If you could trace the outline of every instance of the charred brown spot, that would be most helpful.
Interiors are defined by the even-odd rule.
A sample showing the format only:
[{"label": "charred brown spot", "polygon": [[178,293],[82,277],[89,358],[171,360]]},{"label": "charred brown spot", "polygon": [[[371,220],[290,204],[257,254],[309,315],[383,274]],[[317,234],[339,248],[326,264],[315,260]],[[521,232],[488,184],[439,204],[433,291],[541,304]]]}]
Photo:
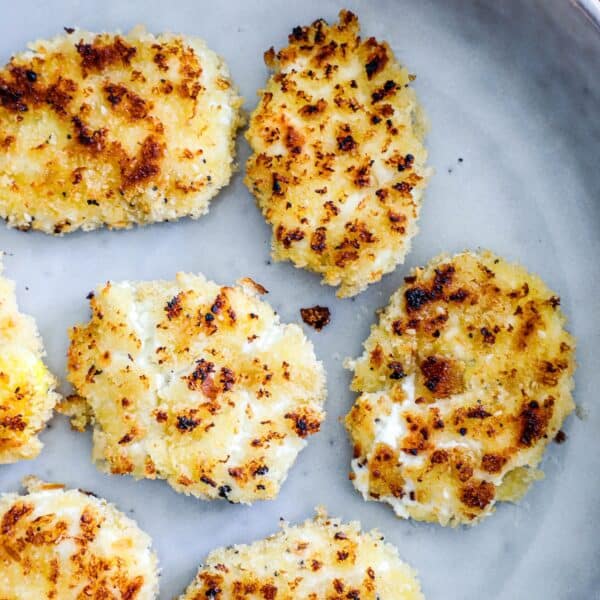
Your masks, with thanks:
[{"label": "charred brown spot", "polygon": [[0,524],[0,530],[3,535],[8,535],[15,527],[18,522],[24,517],[32,513],[34,509],[33,505],[22,502],[17,502],[5,513]]},{"label": "charred brown spot", "polygon": [[297,26],[293,28],[292,33],[288,37],[290,43],[303,41],[307,42],[309,41],[308,32],[308,27],[301,26]]},{"label": "charred brown spot", "polygon": [[143,142],[141,147],[136,157],[132,159],[128,158],[122,161],[120,166],[122,182],[122,187],[126,189],[153,178],[160,173],[160,165],[164,155],[165,149],[164,143],[159,142],[153,135],[149,135]]},{"label": "charred brown spot", "polygon": [[523,406],[519,418],[520,427],[518,440],[521,445],[529,447],[546,435],[548,424],[553,412],[553,402],[547,399],[542,407],[536,400],[527,402]]},{"label": "charred brown spot", "polygon": [[176,318],[181,315],[182,311],[182,295],[183,294],[179,293],[167,302],[164,309],[166,313],[169,320]]},{"label": "charred brown spot", "polygon": [[401,320],[397,320],[392,323],[392,330],[395,335],[399,335],[400,336],[402,335],[404,331],[403,324]]},{"label": "charred brown spot", "polygon": [[207,475],[203,475],[199,478],[201,482],[212,487],[216,487],[217,485],[215,481]]},{"label": "charred brown spot", "polygon": [[84,43],[82,39],[75,47],[81,58],[81,64],[85,74],[86,71],[99,71],[103,70],[108,66],[119,62],[124,65],[129,65],[133,57],[136,53],[136,48],[130,46],[124,42],[122,38],[116,37],[113,42],[104,44],[99,37],[92,43]]},{"label": "charred brown spot", "polygon": [[568,362],[560,360],[550,361],[546,360],[541,362],[538,371],[538,381],[550,387],[554,387],[558,385],[562,372],[568,369]]},{"label": "charred brown spot", "polygon": [[381,367],[383,359],[383,350],[381,346],[377,344],[370,354],[370,363],[373,367],[377,368]]},{"label": "charred brown spot", "polygon": [[449,300],[453,302],[458,302],[458,303],[462,302],[469,296],[469,292],[463,288],[461,288],[456,291],[450,294],[449,296]]},{"label": "charred brown spot", "polygon": [[77,85],[72,80],[59,77],[57,81],[49,86],[48,87],[45,94],[45,101],[59,114],[66,114],[66,110],[73,98],[73,95],[77,89]]},{"label": "charred brown spot", "polygon": [[318,227],[313,233],[311,237],[310,246],[312,250],[320,254],[325,250],[327,246],[326,241],[327,236],[327,232],[325,227]]},{"label": "charred brown spot", "polygon": [[309,104],[302,107],[299,112],[301,116],[306,117],[316,115],[324,111],[327,107],[327,103],[324,99],[320,99],[317,103],[313,104]]},{"label": "charred brown spot", "polygon": [[230,391],[235,383],[236,379],[235,374],[232,370],[226,367],[222,367],[220,373],[220,382],[224,392]]},{"label": "charred brown spot", "polygon": [[13,431],[17,431],[21,432],[25,430],[27,426],[26,422],[21,414],[0,418],[0,427]]},{"label": "charred brown spot", "polygon": [[275,600],[277,595],[278,588],[271,584],[264,584],[261,588],[261,593],[264,600]]},{"label": "charred brown spot", "polygon": [[184,432],[193,431],[200,423],[196,420],[186,415],[182,415],[177,417],[177,422],[176,426],[179,431]]},{"label": "charred brown spot", "polygon": [[402,363],[395,361],[391,361],[393,362],[388,363],[388,367],[390,370],[390,376],[389,374],[390,379],[397,380],[404,378],[407,375],[403,368]]},{"label": "charred brown spot", "polygon": [[153,56],[153,61],[157,66],[159,70],[165,72],[169,70],[167,57],[163,52],[158,52]]},{"label": "charred brown spot", "polygon": [[477,419],[484,419],[489,417],[492,415],[481,406],[476,406],[468,409],[466,414],[468,418]]},{"label": "charred brown spot", "polygon": [[285,138],[285,144],[289,151],[294,154],[298,154],[302,151],[302,147],[305,141],[304,137],[301,133],[291,126],[288,126],[287,131]]},{"label": "charred brown spot", "polygon": [[104,86],[104,91],[108,101],[114,108],[119,107],[124,114],[133,120],[137,120],[145,118],[148,113],[148,106],[145,100],[122,85],[110,83]]},{"label": "charred brown spot", "polygon": [[215,372],[214,364],[203,359],[201,359],[197,362],[195,370],[189,375],[182,378],[186,380],[188,388],[193,391],[200,391],[211,400],[215,399],[219,393],[219,389],[215,384],[211,375]]},{"label": "charred brown spot", "polygon": [[486,508],[494,498],[495,494],[495,488],[493,484],[485,481],[475,483],[474,482],[464,486],[461,493],[461,501],[468,507],[482,510]]},{"label": "charred brown spot", "polygon": [[294,429],[296,433],[299,437],[304,438],[319,431],[320,427],[320,421],[317,415],[313,414],[308,410],[299,411],[285,414],[285,418],[292,420]]},{"label": "charred brown spot", "polygon": [[480,327],[480,332],[483,337],[483,339],[484,343],[489,344],[494,344],[496,340],[496,336],[486,327],[482,327],[481,329]]},{"label": "charred brown spot", "polygon": [[407,310],[410,312],[417,311],[424,305],[432,300],[431,296],[428,290],[422,288],[416,287],[414,288],[410,288],[405,291],[405,295]]},{"label": "charred brown spot", "polygon": [[356,143],[351,135],[347,135],[343,136],[337,137],[338,149],[342,151],[350,151],[356,148]]},{"label": "charred brown spot", "polygon": [[157,411],[155,414],[155,418],[157,422],[162,423],[166,422],[168,420],[168,416],[166,412],[162,411]]},{"label": "charred brown spot", "polygon": [[355,175],[353,180],[355,185],[358,187],[365,187],[371,184],[371,180],[370,175],[371,171],[370,169],[370,165],[363,165],[356,170]]},{"label": "charred brown spot", "polygon": [[19,113],[28,111],[27,101],[30,99],[34,101],[38,94],[34,90],[32,82],[28,81],[24,70],[19,68],[12,68],[9,73],[12,77],[10,81],[4,78],[0,78],[0,104],[8,110]]},{"label": "charred brown spot", "polygon": [[105,148],[107,135],[107,130],[104,128],[93,130],[78,117],[76,116],[71,120],[76,132],[78,142],[93,151],[100,152]]},{"label": "charred brown spot", "polygon": [[336,266],[341,268],[346,267],[347,263],[355,261],[359,258],[359,253],[355,250],[346,250],[339,253],[337,257],[335,262]]},{"label": "charred brown spot", "polygon": [[483,470],[490,473],[499,473],[507,462],[507,458],[503,456],[495,454],[485,454],[482,458],[481,465]]},{"label": "charred brown spot", "polygon": [[[338,47],[338,43],[332,40],[330,42],[320,48],[315,55],[313,60],[316,65],[321,66],[325,62],[331,59],[334,55]],[[327,74],[327,67],[324,72]]]},{"label": "charred brown spot", "polygon": [[388,96],[393,94],[397,88],[397,84],[392,80],[388,80],[382,87],[378,89],[372,94],[371,99],[373,104],[379,102]]},{"label": "charred brown spot", "polygon": [[301,241],[305,236],[304,232],[298,228],[291,230],[286,230],[283,225],[279,225],[276,232],[276,236],[279,241],[283,243],[284,248],[289,249],[293,242]]},{"label": "charred brown spot", "polygon": [[549,305],[553,308],[557,308],[560,304],[561,301],[559,296],[551,296],[547,301]]},{"label": "charred brown spot", "polygon": [[301,308],[300,310],[301,316],[304,322],[318,331],[322,330],[330,321],[330,311],[328,307],[317,305],[307,308]]},{"label": "charred brown spot", "polygon": [[212,305],[210,310],[213,314],[217,315],[221,313],[223,308],[226,303],[226,297],[222,294],[218,294],[215,299]]},{"label": "charred brown spot", "polygon": [[447,450],[436,450],[431,454],[430,460],[432,464],[442,464],[447,462],[449,458]]},{"label": "charred brown spot", "polygon": [[389,446],[385,444],[379,443],[375,448],[372,456],[369,462],[369,470],[371,477],[369,488],[370,495],[376,498],[381,496],[390,495],[401,499],[405,494],[403,487],[405,482],[397,466],[399,461],[398,453]]},{"label": "charred brown spot", "polygon": [[276,173],[273,173],[272,178],[272,190],[273,194],[281,196],[284,195],[284,189],[282,184],[286,182],[285,178]]},{"label": "charred brown spot", "polygon": [[366,42],[368,46],[374,48],[368,58],[368,61],[365,66],[367,77],[370,80],[378,73],[384,69],[388,61],[387,51],[385,45],[377,43],[376,38],[371,38]]},{"label": "charred brown spot", "polygon": [[420,368],[422,374],[424,378],[424,386],[431,392],[434,397],[441,398],[448,397],[461,391],[463,387],[462,373],[459,370],[457,363],[452,360],[437,356],[429,356],[421,363]]}]

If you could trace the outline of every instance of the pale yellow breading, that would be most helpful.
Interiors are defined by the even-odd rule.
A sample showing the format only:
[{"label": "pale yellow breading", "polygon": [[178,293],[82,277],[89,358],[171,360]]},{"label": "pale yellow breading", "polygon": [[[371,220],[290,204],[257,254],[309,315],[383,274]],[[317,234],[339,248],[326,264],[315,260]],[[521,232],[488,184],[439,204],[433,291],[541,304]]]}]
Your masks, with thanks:
[{"label": "pale yellow breading", "polygon": [[210,199],[229,182],[233,170],[234,138],[241,121],[239,110],[242,101],[232,84],[227,66],[201,39],[169,34],[153,36],[139,26],[127,34],[95,34],[81,30],[30,45],[30,51],[14,56],[0,72],[0,215],[11,226],[24,230],[35,229],[55,234],[101,227],[121,228],[190,216],[196,218],[207,212]]},{"label": "pale yellow breading", "polygon": [[106,471],[142,478],[164,478],[178,491],[207,499],[220,498],[243,503],[274,497],[309,435],[317,432],[324,417],[325,374],[300,326],[281,324],[270,306],[256,296],[265,289],[246,278],[240,287],[221,287],[199,276],[179,273],[174,281],[110,283],[99,289],[91,301],[93,313],[90,323],[72,328],[68,363],[69,379],[87,406],[75,400],[76,423],[80,424],[82,408],[90,413],[94,426],[94,460]]},{"label": "pale yellow breading", "polygon": [[79,490],[64,490],[61,484],[47,484],[31,478],[28,495],[6,494],[0,495],[0,599],[8,600],[151,600],[158,596],[157,558],[151,549],[151,538],[138,528],[137,524],[104,500]]},{"label": "pale yellow breading", "polygon": [[424,598],[414,570],[400,559],[396,548],[385,541],[378,531],[362,533],[358,522],[344,523],[320,513],[315,518],[297,526],[284,526],[280,532],[250,545],[240,545],[219,549],[211,553],[180,600],[301,600],[420,600]]},{"label": "pale yellow breading", "polygon": [[19,312],[15,294],[15,286],[13,282],[0,276],[0,464],[35,458],[40,452],[43,445],[37,436],[51,417],[59,396],[54,390],[57,382],[41,360],[45,353],[34,319]]},{"label": "pale yellow breading", "polygon": [[351,479],[365,498],[391,503],[398,516],[453,525],[475,523],[492,512],[497,501],[517,501],[542,474],[537,467],[549,442],[555,437],[565,418],[574,408],[572,397],[575,341],[564,328],[565,319],[559,307],[559,298],[536,276],[487,252],[476,254],[466,252],[450,258],[442,255],[425,267],[414,270],[380,316],[379,324],[373,326],[362,357],[348,365],[355,370],[351,389],[361,393],[345,421],[354,445]]},{"label": "pale yellow breading", "polygon": [[342,297],[355,295],[402,263],[417,229],[421,200],[428,174],[425,164],[427,155],[423,142],[425,128],[424,117],[410,82],[414,77],[398,64],[389,45],[371,38],[360,39],[358,18],[348,11],[341,11],[339,23],[330,26],[321,19],[307,27],[295,27],[289,38],[289,45],[276,53],[272,48],[265,54],[265,61],[274,72],[260,96],[246,136],[254,152],[248,160],[246,182],[273,231],[273,257],[321,273],[324,284],[339,286],[338,295]]}]

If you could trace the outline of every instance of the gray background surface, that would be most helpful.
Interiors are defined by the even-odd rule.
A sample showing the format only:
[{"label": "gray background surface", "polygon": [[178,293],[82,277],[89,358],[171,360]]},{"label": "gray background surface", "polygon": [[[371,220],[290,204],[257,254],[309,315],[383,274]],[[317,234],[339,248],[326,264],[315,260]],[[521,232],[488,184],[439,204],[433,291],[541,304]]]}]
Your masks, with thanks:
[{"label": "gray background surface", "polygon": [[[429,599],[600,599],[599,471],[600,431],[598,347],[600,315],[599,241],[600,211],[600,32],[568,1],[349,1],[345,4],[360,16],[364,34],[388,39],[400,60],[419,76],[414,84],[431,120],[430,163],[437,169],[426,195],[419,234],[406,264],[354,300],[337,300],[332,289],[321,287],[317,277],[286,264],[269,264],[269,232],[238,172],[231,186],[214,201],[209,215],[196,222],[187,220],[124,232],[75,233],[61,239],[0,229],[0,247],[6,251],[5,274],[17,281],[20,307],[36,317],[48,350],[48,364],[64,378],[67,327],[88,317],[86,293],[104,280],[170,278],[177,270],[198,271],[223,284],[249,274],[272,292],[267,297],[285,321],[299,321],[298,308],[320,303],[332,308],[332,324],[321,333],[307,331],[328,371],[328,420],[299,458],[277,500],[247,507],[218,502],[208,503],[176,494],[163,481],[143,482],[99,473],[90,462],[90,436],[71,432],[64,418],[56,417],[43,437],[46,448],[36,461],[0,467],[0,491],[16,490],[26,473],[95,491],[134,517],[152,537],[162,566],[161,598],[170,598],[183,590],[207,552],[218,546],[254,540],[277,530],[279,516],[296,523],[312,514],[314,505],[325,504],[332,515],[361,520],[365,528],[378,527],[420,573],[424,590]],[[455,530],[398,520],[385,505],[364,502],[347,479],[351,449],[339,419],[353,403],[342,358],[359,354],[377,308],[385,304],[410,268],[440,253],[485,246],[536,271],[559,293],[572,331],[579,339],[575,397],[580,410],[566,422],[567,444],[551,445],[545,462],[546,480],[536,484],[521,505],[500,505],[496,514],[475,528]],[[267,74],[261,55],[270,45],[281,46],[292,27],[322,17],[333,20],[342,4],[330,0],[209,2],[194,0],[58,2],[24,0],[2,3],[0,55],[3,62],[33,39],[53,36],[72,24],[93,30],[126,30],[140,22],[155,32],[169,30],[201,36],[226,59],[250,111]],[[249,150],[240,138],[239,159],[242,165]]]}]

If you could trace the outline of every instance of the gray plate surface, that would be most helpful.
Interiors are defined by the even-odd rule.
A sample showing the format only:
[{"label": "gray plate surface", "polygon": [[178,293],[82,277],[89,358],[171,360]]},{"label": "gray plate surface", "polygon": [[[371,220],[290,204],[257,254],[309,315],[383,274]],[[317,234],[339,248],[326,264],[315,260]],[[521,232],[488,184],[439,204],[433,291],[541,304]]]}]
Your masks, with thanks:
[{"label": "gray plate surface", "polygon": [[[321,333],[307,330],[328,370],[328,421],[299,458],[277,500],[247,507],[218,502],[208,503],[178,495],[162,482],[143,482],[99,473],[90,461],[91,436],[71,432],[65,419],[57,416],[43,436],[45,451],[33,462],[0,467],[0,491],[16,490],[26,473],[90,490],[115,502],[151,534],[162,565],[161,598],[171,598],[183,590],[208,552],[218,546],[251,541],[276,531],[280,516],[294,523],[310,516],[318,503],[343,519],[360,519],[365,528],[378,527],[420,573],[424,591],[429,599],[600,599],[600,526],[598,505],[600,462],[600,374],[596,351],[600,343],[600,77],[600,34],[582,11],[565,1],[348,1],[346,5],[360,16],[364,34],[389,40],[398,57],[418,76],[415,85],[432,123],[428,143],[435,173],[426,196],[419,234],[406,264],[354,300],[340,300],[313,275],[269,260],[269,232],[238,172],[231,186],[214,201],[209,215],[197,222],[187,220],[123,232],[76,233],[61,239],[0,229],[0,247],[10,254],[5,259],[5,274],[17,281],[20,306],[38,320],[53,371],[64,379],[67,327],[88,317],[86,293],[104,280],[171,278],[177,270],[199,271],[217,282],[231,283],[241,276],[251,276],[271,290],[268,298],[285,321],[299,321],[299,308],[319,303],[332,308],[332,324]],[[545,461],[546,480],[536,484],[521,505],[500,505],[496,514],[475,528],[455,530],[398,520],[385,505],[363,502],[347,479],[351,451],[340,420],[354,401],[341,360],[359,353],[375,314],[411,268],[440,253],[487,247],[538,272],[560,295],[572,331],[579,339],[575,397],[580,410],[566,422],[567,444],[551,446]],[[208,2],[177,0],[23,1],[3,3],[0,44],[2,62],[32,39],[51,37],[70,24],[93,30],[126,30],[140,22],[155,32],[168,30],[201,36],[226,59],[250,111],[267,74],[261,55],[270,45],[281,46],[292,27],[321,17],[334,20],[341,5],[333,0]],[[240,138],[239,159],[242,165],[249,150]]]}]

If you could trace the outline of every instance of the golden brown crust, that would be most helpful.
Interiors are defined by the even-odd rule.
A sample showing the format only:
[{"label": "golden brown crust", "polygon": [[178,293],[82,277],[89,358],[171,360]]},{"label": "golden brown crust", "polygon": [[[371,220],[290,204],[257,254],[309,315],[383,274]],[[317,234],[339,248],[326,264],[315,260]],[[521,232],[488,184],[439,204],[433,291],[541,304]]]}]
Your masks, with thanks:
[{"label": "golden brown crust", "polygon": [[211,553],[180,600],[204,600],[209,597],[215,600],[295,600],[300,598],[310,600],[340,600],[344,599],[379,600],[422,600],[423,596],[414,571],[399,559],[397,549],[386,543],[378,532],[361,533],[359,522],[344,523],[320,513],[316,519],[294,527],[285,526],[281,532],[247,546],[241,545],[215,551]]},{"label": "golden brown crust", "polygon": [[53,409],[60,396],[54,391],[58,383],[42,361],[44,350],[33,318],[19,312],[16,300],[14,283],[0,276],[0,464],[35,458],[41,450],[42,444],[38,436],[52,415]]},{"label": "golden brown crust", "polygon": [[233,163],[233,139],[240,124],[239,109],[241,101],[232,86],[226,65],[200,40],[167,34],[155,37],[138,28],[127,34],[93,34],[83,30],[32,45],[32,52],[14,56],[0,72],[0,214],[11,226],[61,234],[81,228],[87,230],[106,225],[114,229],[191,215],[195,218],[207,212],[209,199],[230,179]]},{"label": "golden brown crust", "polygon": [[305,267],[323,275],[325,284],[340,286],[339,296],[354,295],[402,262],[414,234],[426,178],[423,117],[410,83],[412,76],[397,63],[389,46],[372,38],[360,40],[357,16],[342,10],[339,22],[330,26],[321,19],[306,27],[296,27],[289,37],[289,45],[276,53],[272,48],[265,55],[266,64],[274,70],[251,117],[247,138],[254,152],[248,161],[246,182],[273,231],[273,257],[278,260],[290,260],[298,267]]},{"label": "golden brown crust", "polygon": [[486,252],[478,255],[467,253],[434,259],[427,267],[416,269],[396,293],[367,340],[363,356],[352,364],[355,371],[352,388],[361,393],[345,421],[355,446],[352,478],[365,497],[390,502],[400,516],[451,524],[472,523],[491,513],[497,500],[517,500],[540,473],[536,470],[545,448],[574,406],[571,396],[575,341],[565,330],[558,299],[539,278]]},{"label": "golden brown crust", "polygon": [[[102,469],[112,473],[166,479],[178,491],[207,499],[222,498],[234,502],[246,502],[274,497],[308,436],[317,432],[324,417],[324,370],[314,356],[313,348],[297,325],[282,325],[269,305],[255,297],[264,288],[248,279],[242,281],[243,288],[219,286],[199,276],[179,274],[174,282],[110,283],[97,291],[91,302],[93,314],[90,323],[72,328],[68,363],[69,377],[79,396],[85,400],[95,426],[94,457]],[[72,406],[78,428],[85,418],[79,397]]]},{"label": "golden brown crust", "polygon": [[136,524],[105,501],[76,490],[63,491],[61,485],[37,483],[29,495],[4,494],[0,499],[0,597],[7,600],[64,600],[86,598],[100,599],[149,600],[157,597],[158,589],[157,560],[150,548],[150,538],[138,528]]}]

